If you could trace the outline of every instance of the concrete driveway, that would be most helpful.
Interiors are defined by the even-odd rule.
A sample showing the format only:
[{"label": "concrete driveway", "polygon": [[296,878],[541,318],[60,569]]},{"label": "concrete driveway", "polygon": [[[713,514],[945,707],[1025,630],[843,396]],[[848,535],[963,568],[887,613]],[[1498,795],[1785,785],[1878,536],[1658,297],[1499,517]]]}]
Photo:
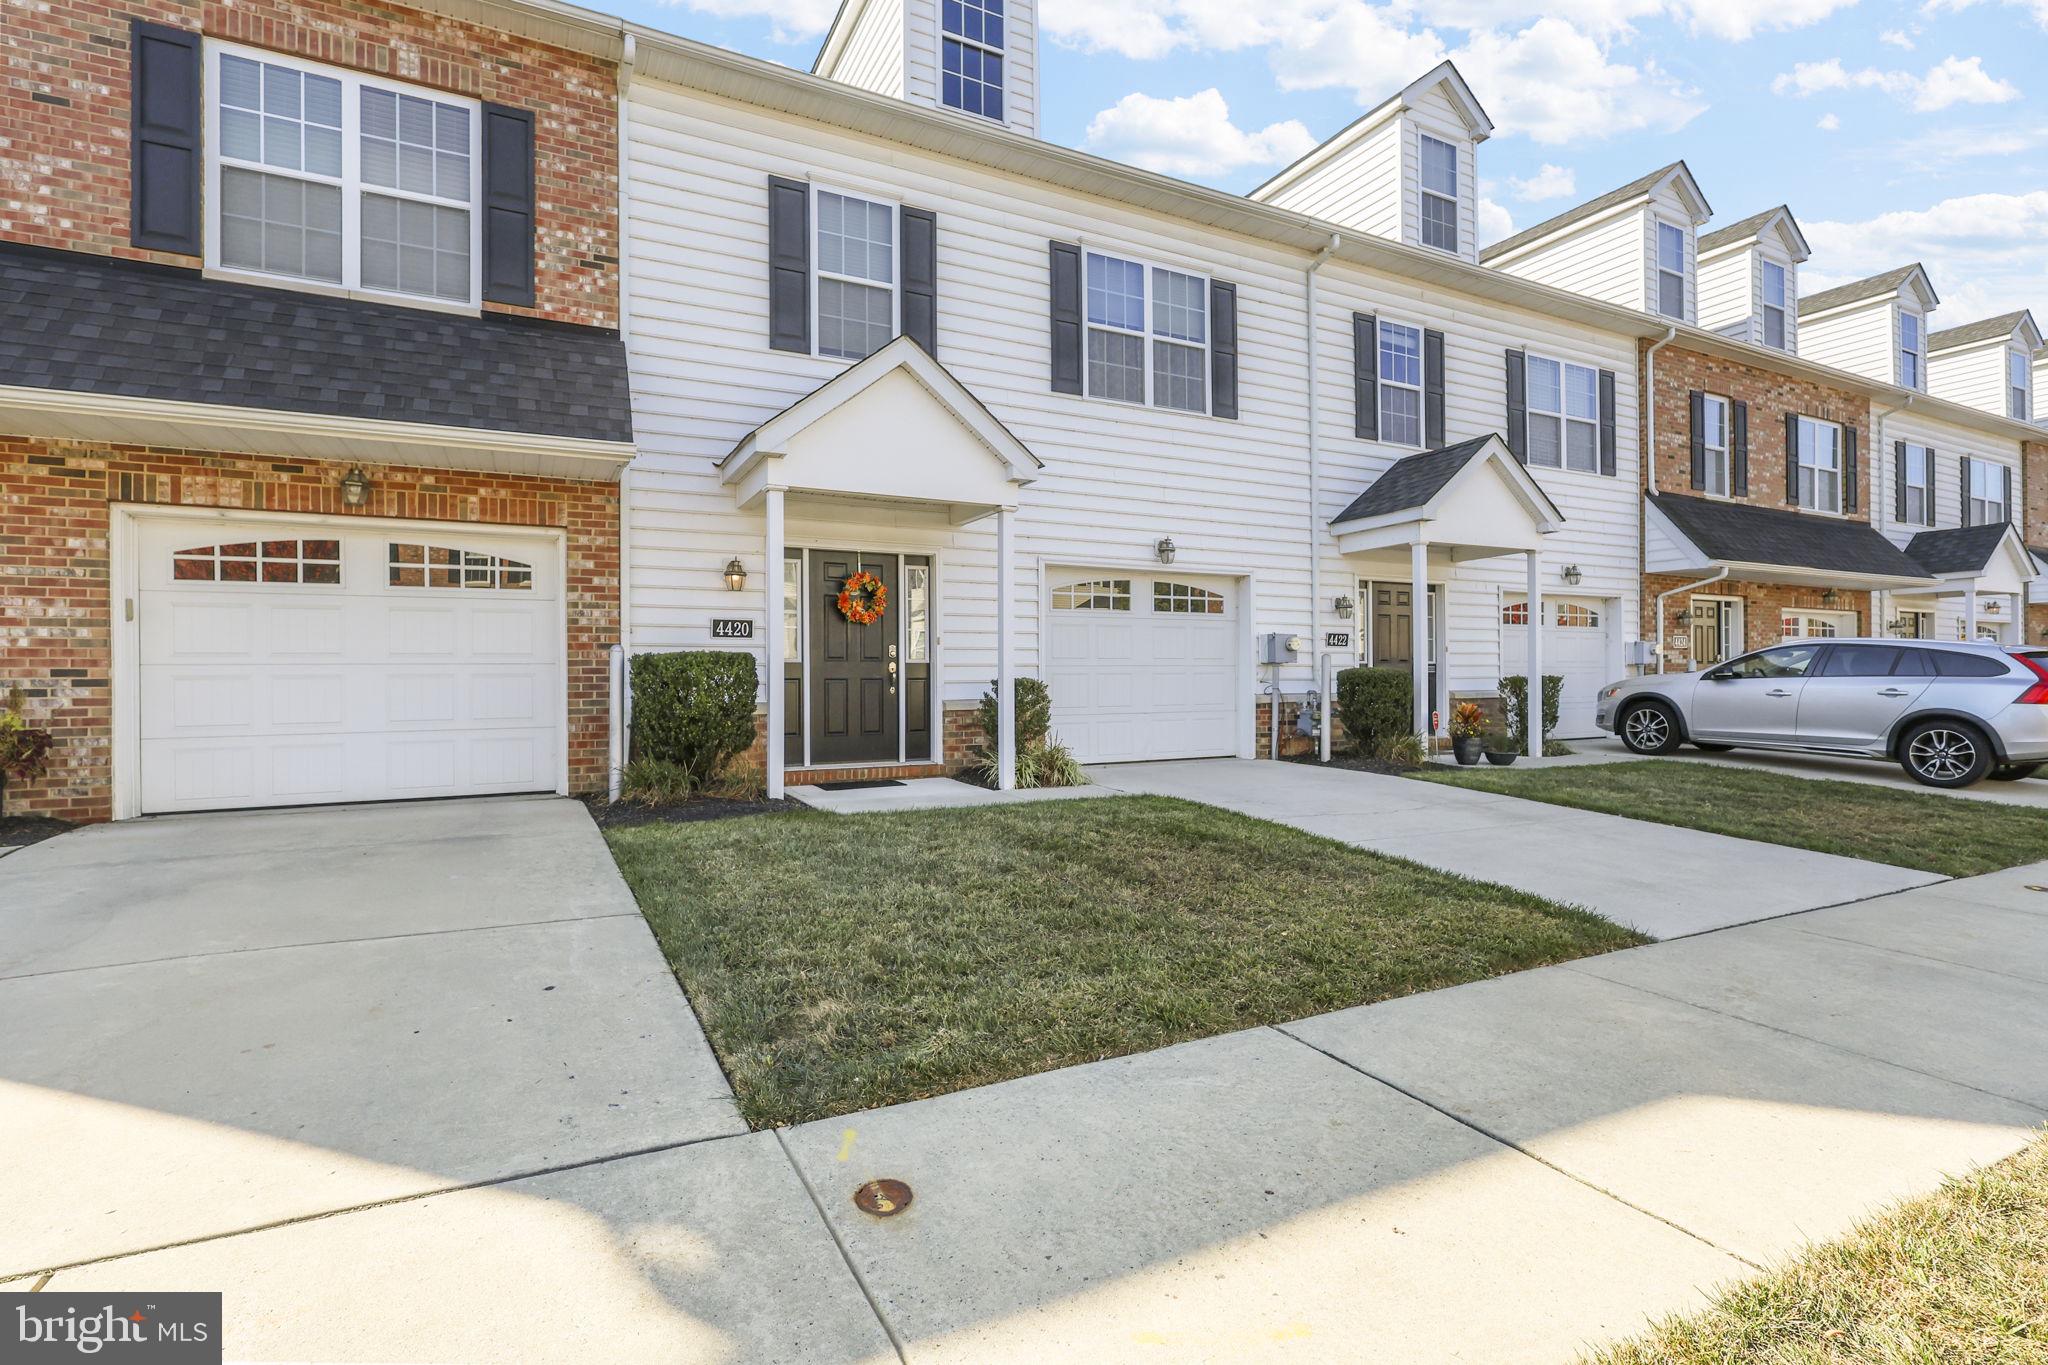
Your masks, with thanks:
[{"label": "concrete driveway", "polygon": [[1091,767],[1094,781],[1120,791],[1181,796],[1485,881],[1503,884],[1589,909],[1656,938],[1669,938],[1846,902],[1943,880],[1934,874],[1410,779],[1298,764],[1222,759]]},{"label": "concrete driveway", "polygon": [[[2048,809],[2048,771],[2036,778],[2007,782],[1986,781],[1965,789],[1930,788],[1911,780],[1896,763],[1849,757],[1756,750],[1735,750],[1723,753],[1707,753],[1687,746],[1668,756],[1668,761],[1711,764],[1769,772],[1810,779],[1839,780],[1892,788],[1903,792]],[[1603,736],[1592,739],[1571,741],[1575,759],[1593,763],[1604,761],[1645,761],[1646,756],[1632,754],[1616,737]]]}]

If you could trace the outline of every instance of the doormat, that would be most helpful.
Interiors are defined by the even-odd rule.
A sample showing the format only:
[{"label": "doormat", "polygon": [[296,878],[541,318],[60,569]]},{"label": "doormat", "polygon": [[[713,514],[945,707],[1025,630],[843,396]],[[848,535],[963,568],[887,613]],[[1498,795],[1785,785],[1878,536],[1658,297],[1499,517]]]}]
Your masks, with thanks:
[{"label": "doormat", "polygon": [[903,781],[894,779],[879,779],[875,780],[856,780],[829,782],[815,784],[820,790],[831,791],[847,791],[877,788],[900,787],[906,785]]}]

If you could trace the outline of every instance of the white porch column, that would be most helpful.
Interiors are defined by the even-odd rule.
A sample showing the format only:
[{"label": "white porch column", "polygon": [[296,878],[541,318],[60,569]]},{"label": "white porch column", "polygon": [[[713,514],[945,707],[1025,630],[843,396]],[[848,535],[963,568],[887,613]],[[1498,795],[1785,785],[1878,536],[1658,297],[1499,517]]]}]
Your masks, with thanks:
[{"label": "white porch column", "polygon": [[1013,581],[1014,577],[1014,511],[1004,507],[997,514],[997,547],[996,580],[997,600],[998,790],[1013,790],[1016,784],[1016,763]]},{"label": "white porch column", "polygon": [[781,596],[783,587],[785,522],[785,495],[783,489],[769,488],[765,494],[764,568],[762,573],[764,605],[763,628],[765,649],[766,739],[764,762],[768,799],[775,800],[785,795],[785,653]]},{"label": "white porch column", "polygon": [[1533,758],[1542,757],[1544,742],[1544,696],[1542,664],[1542,642],[1544,614],[1541,596],[1541,558],[1539,552],[1532,550],[1527,553],[1526,738],[1528,755]]},{"label": "white porch column", "polygon": [[1411,669],[1414,704],[1414,728],[1418,736],[1428,737],[1431,733],[1429,722],[1432,700],[1429,682],[1430,630],[1427,573],[1427,543],[1419,538],[1411,547]]},{"label": "white porch column", "polygon": [[1977,589],[1973,586],[1966,589],[1964,594],[1965,640],[1973,642],[1977,639],[1978,620],[1979,616]]}]

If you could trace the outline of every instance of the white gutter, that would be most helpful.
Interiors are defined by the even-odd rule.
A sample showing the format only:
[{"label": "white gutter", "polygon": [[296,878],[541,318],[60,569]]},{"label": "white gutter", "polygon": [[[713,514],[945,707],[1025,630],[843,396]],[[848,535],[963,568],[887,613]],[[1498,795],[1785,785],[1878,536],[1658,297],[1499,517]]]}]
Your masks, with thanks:
[{"label": "white gutter", "polygon": [[[624,701],[630,690],[632,573],[632,469],[630,461],[620,472],[617,502],[617,588],[618,644],[614,652],[611,697],[612,744],[609,759],[608,800],[618,801],[629,739]],[[615,118],[617,130],[617,311],[621,343],[629,358],[629,395],[631,384],[630,252],[627,248],[631,200],[630,157],[630,91],[638,48],[633,34],[624,33],[618,73]]]},{"label": "white gutter", "polygon": [[1650,345],[1645,352],[1643,391],[1640,401],[1647,433],[1645,458],[1646,464],[1646,488],[1654,493],[1657,489],[1656,472],[1656,409],[1654,385],[1655,379],[1655,357],[1657,352],[1677,337],[1677,326],[1669,326],[1663,337]]},{"label": "white gutter", "polygon": [[1343,241],[1340,234],[1332,233],[1328,242],[1305,269],[1308,387],[1307,391],[1309,491],[1309,547],[1310,642],[1312,674],[1318,681],[1319,713],[1318,737],[1320,761],[1327,763],[1331,756],[1331,700],[1329,694],[1327,661],[1318,669],[1314,662],[1322,657],[1320,619],[1321,487],[1319,449],[1319,315],[1317,281],[1318,272]]},{"label": "white gutter", "polygon": [[1665,671],[1664,635],[1665,604],[1670,597],[1678,593],[1694,591],[1726,579],[1730,573],[1729,567],[1723,567],[1714,574],[1698,581],[1678,586],[1657,595],[1656,600],[1657,633],[1656,637],[1657,671],[1661,676]]},{"label": "white gutter", "polygon": [[[1867,458],[1869,468],[1865,471],[1864,486],[1873,494],[1877,485],[1874,473],[1886,447],[1884,429],[1886,418],[1912,406],[1915,395],[1906,393],[1901,402],[1873,414],[1870,448]],[[1892,591],[1872,589],[1870,632],[1873,636],[1890,633],[1885,630],[1885,619],[1891,616]],[[1869,510],[1872,527],[1876,529],[1879,510],[1876,497],[1872,496]],[[1930,500],[1933,496],[1934,472],[1930,466]],[[1897,505],[1898,492],[1894,489],[1893,508]]]}]

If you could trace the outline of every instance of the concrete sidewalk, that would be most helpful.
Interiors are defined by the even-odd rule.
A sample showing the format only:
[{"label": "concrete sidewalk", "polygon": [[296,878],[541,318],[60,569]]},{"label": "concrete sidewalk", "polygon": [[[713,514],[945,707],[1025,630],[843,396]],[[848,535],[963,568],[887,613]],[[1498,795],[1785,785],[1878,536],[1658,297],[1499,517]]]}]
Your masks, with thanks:
[{"label": "concrete sidewalk", "polygon": [[[1569,1361],[1581,1347],[1627,1334],[1891,1201],[2018,1148],[2048,1113],[2048,895],[2045,865],[1919,890],[765,1134],[724,1137],[60,1271],[47,1288],[224,1289],[232,1358],[353,1360],[882,1361]],[[884,1175],[910,1184],[913,1204],[887,1221],[854,1210],[852,1191]]]},{"label": "concrete sidewalk", "polygon": [[1502,884],[1589,909],[1657,938],[1670,938],[1940,882],[1934,874],[1412,779],[1296,764],[1237,759],[1102,766],[1088,770],[1098,786],[1199,801],[1480,880]]}]

